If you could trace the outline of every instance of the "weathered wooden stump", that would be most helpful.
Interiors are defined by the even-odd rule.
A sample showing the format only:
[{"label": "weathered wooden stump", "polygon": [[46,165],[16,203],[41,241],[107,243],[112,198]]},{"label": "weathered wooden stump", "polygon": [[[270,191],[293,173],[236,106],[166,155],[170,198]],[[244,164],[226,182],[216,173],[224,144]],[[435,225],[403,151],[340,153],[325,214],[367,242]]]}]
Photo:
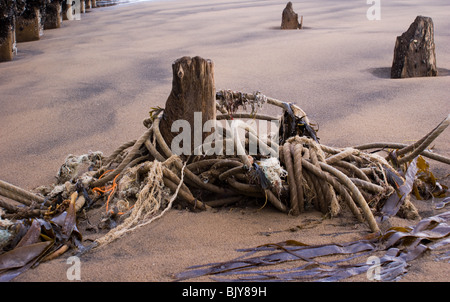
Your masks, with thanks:
[{"label": "weathered wooden stump", "polygon": [[4,61],[8,61],[12,60],[17,51],[16,44],[16,34],[15,30],[16,16],[20,16],[24,12],[26,3],[25,4],[25,0],[0,0],[0,7],[0,62]]},{"label": "weathered wooden stump", "polygon": [[285,8],[282,13],[282,18],[281,29],[301,29],[302,27],[303,20],[303,16],[301,16],[301,21],[299,24],[298,18],[298,14],[294,12],[292,2],[288,2]]},{"label": "weathered wooden stump", "polygon": [[14,15],[13,9],[14,3],[1,0],[0,5],[0,62],[13,60],[12,41],[12,34],[13,24],[12,19]]},{"label": "weathered wooden stump", "polygon": [[16,19],[15,27],[16,31],[16,36],[17,42],[25,42],[39,40],[44,33],[44,26],[46,2],[48,2],[44,0],[27,0],[24,12],[19,16]]},{"label": "weathered wooden stump", "polygon": [[436,65],[435,47],[434,38],[434,28],[432,18],[421,16],[417,16],[414,22],[410,25],[409,29],[396,39],[393,62],[391,70],[391,78],[405,78],[414,77],[437,76],[438,72]]},{"label": "weathered wooden stump", "polygon": [[[173,72],[172,89],[165,106],[163,117],[160,124],[161,132],[169,148],[173,139],[178,134],[171,131],[172,124],[178,120],[184,120],[188,122],[191,128],[191,154],[193,154],[194,148],[200,145],[204,139],[211,132],[203,132],[203,126],[206,121],[216,119],[215,85],[214,80],[214,65],[212,61],[204,59],[200,57],[182,57],[174,62],[172,66]],[[194,116],[198,117],[194,124]],[[201,121],[198,120],[199,116],[201,116]],[[199,137],[199,133],[203,134]]]},{"label": "weathered wooden stump", "polygon": [[74,20],[75,18],[74,9],[73,4],[74,6],[75,2],[71,0],[64,0],[62,3],[62,16],[63,20]]},{"label": "weathered wooden stump", "polygon": [[15,33],[14,28],[10,21],[4,18],[0,18],[0,62],[8,61],[12,60],[14,56],[15,40]]},{"label": "weathered wooden stump", "polygon": [[63,20],[79,20],[80,16],[78,15],[77,17],[77,14],[85,13],[86,11],[86,5],[84,0],[75,1],[73,0],[63,0],[62,5],[62,16]]},{"label": "weathered wooden stump", "polygon": [[30,14],[25,17],[23,16],[18,17],[16,21],[16,32],[17,42],[25,42],[39,40],[43,33],[43,29],[41,25],[41,16],[39,8],[32,8],[29,12]]},{"label": "weathered wooden stump", "polygon": [[86,11],[86,5],[84,0],[80,0],[80,13],[85,13]]},{"label": "weathered wooden stump", "polygon": [[53,0],[47,4],[46,9],[46,13],[44,25],[44,29],[51,29],[60,28],[62,23],[63,18],[62,17],[62,3],[60,3],[64,0]]}]

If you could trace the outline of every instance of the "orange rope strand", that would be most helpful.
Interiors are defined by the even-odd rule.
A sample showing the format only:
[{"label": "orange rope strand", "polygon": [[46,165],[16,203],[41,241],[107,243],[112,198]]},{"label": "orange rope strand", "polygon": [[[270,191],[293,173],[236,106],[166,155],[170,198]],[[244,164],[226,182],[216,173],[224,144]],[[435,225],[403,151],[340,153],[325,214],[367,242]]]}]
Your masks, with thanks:
[{"label": "orange rope strand", "polygon": [[[109,203],[111,200],[118,186],[116,182],[117,178],[120,174],[119,174],[114,177],[112,185],[100,187],[95,187],[91,190],[100,194],[103,194],[110,192],[109,193],[106,203],[106,211],[108,214],[109,208]],[[108,173],[114,171],[114,169],[112,169],[104,172],[99,178],[100,179],[106,175]],[[125,213],[123,212],[119,212],[118,215],[122,215]],[[134,206],[135,205],[131,205],[128,210],[133,208]],[[112,209],[110,212],[113,213]]]},{"label": "orange rope strand", "polygon": [[111,198],[115,192],[117,187],[116,178],[117,180],[117,177],[121,174],[119,174],[115,176],[113,181],[113,185],[112,185],[110,190],[112,191],[109,194],[106,204],[106,212],[108,212],[109,203],[111,199]]}]

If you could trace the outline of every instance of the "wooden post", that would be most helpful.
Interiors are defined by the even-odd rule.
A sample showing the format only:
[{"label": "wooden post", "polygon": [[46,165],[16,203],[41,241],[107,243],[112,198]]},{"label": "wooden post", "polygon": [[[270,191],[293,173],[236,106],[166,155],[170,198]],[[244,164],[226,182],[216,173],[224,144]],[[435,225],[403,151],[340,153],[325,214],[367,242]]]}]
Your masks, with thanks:
[{"label": "wooden post", "polygon": [[27,7],[24,13],[16,19],[16,34],[17,42],[25,42],[39,40],[43,33],[43,22],[41,22],[41,14],[40,7],[36,6]]},{"label": "wooden post", "polygon": [[436,61],[434,37],[434,26],[431,18],[422,16],[417,16],[413,23],[410,25],[409,29],[400,36],[397,37],[394,52],[394,57],[391,72],[391,78],[408,78],[413,77],[436,76],[439,74],[436,65]]},{"label": "wooden post", "polygon": [[62,10],[62,16],[63,20],[72,20],[74,19],[73,12],[73,6],[72,8],[73,1],[69,0],[70,1],[65,0],[63,1]]},{"label": "wooden post", "polygon": [[13,10],[12,5],[8,3],[4,3],[2,0],[0,7],[0,62],[11,61],[13,57],[12,47],[12,37],[11,32],[13,27],[11,23],[12,18],[11,17]]},{"label": "wooden post", "polygon": [[301,17],[301,21],[299,24],[298,18],[298,14],[294,12],[292,4],[292,2],[288,2],[285,8],[282,13],[282,18],[281,29],[302,29],[303,25],[303,16]]},{"label": "wooden post", "polygon": [[77,0],[79,1],[71,0],[63,0],[62,3],[62,16],[63,20],[80,20],[81,16],[79,15],[86,12],[85,7],[85,1],[83,0]]},{"label": "wooden post", "polygon": [[60,28],[62,23],[62,7],[61,0],[54,0],[47,4],[46,9],[46,14],[45,18],[44,29],[51,29]]},{"label": "wooden post", "polygon": [[13,0],[6,1],[2,0],[0,6],[0,62],[13,60],[14,55],[17,53],[16,42],[16,30],[15,26],[16,20],[16,16],[20,15],[24,12],[26,3],[23,1],[19,1]]},{"label": "wooden post", "polygon": [[[169,148],[173,139],[178,133],[171,132],[172,122],[179,120],[185,120],[190,124],[191,130],[191,155],[193,152],[194,148],[198,146],[198,135],[196,144],[194,141],[194,132],[202,134],[200,143],[203,143],[204,139],[211,133],[203,132],[203,126],[206,121],[216,119],[215,85],[214,80],[214,65],[212,61],[204,59],[200,57],[182,57],[174,62],[172,66],[173,72],[172,90],[166,102],[164,113],[160,124],[161,132]],[[194,113],[201,112],[201,129],[198,129],[198,125],[194,125]]]},{"label": "wooden post", "polygon": [[84,13],[82,14],[86,13],[86,7],[85,2],[84,0],[80,0],[80,13]]},{"label": "wooden post", "polygon": [[9,24],[9,20],[1,19],[0,20],[1,33],[0,40],[0,62],[8,61],[12,60],[14,55],[15,39],[15,34],[13,26]]}]

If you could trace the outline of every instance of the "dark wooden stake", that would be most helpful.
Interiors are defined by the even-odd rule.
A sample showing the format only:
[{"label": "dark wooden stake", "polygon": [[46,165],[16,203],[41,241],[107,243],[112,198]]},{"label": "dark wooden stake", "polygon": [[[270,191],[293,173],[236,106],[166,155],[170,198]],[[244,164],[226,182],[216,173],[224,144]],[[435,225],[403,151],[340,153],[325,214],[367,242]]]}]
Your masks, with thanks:
[{"label": "dark wooden stake", "polygon": [[[198,57],[183,57],[175,61],[172,66],[173,72],[172,90],[166,102],[164,113],[160,125],[161,134],[170,148],[173,138],[180,132],[172,132],[171,129],[173,122],[179,120],[186,120],[190,124],[191,130],[191,154],[198,145],[198,135],[201,131],[201,143],[211,132],[203,132],[203,126],[206,121],[216,119],[215,85],[214,78],[214,65],[212,61]],[[194,113],[201,112],[201,125],[202,129],[198,129],[198,125],[194,125]]]},{"label": "dark wooden stake", "polygon": [[62,23],[62,3],[61,5],[62,0],[54,0],[46,4],[46,14],[45,18],[44,29],[51,29],[60,28]]},{"label": "dark wooden stake", "polygon": [[409,29],[400,36],[397,37],[394,52],[394,57],[391,72],[391,78],[407,78],[414,77],[437,76],[438,72],[436,65],[436,61],[434,37],[434,26],[431,18],[422,16],[417,16],[413,23],[410,25]]},{"label": "dark wooden stake", "polygon": [[41,21],[41,12],[39,6],[31,6],[26,8],[24,14],[16,18],[16,32],[17,42],[27,42],[32,41],[39,40],[43,33],[43,24]]},{"label": "dark wooden stake", "polygon": [[288,2],[285,8],[282,13],[282,18],[281,29],[302,29],[303,25],[303,16],[301,16],[301,22],[299,23],[298,19],[298,15],[293,9],[293,7],[292,2]]},{"label": "dark wooden stake", "polygon": [[14,53],[13,49],[14,47],[14,42],[15,34],[13,26],[5,19],[0,19],[0,25],[2,33],[5,36],[0,37],[0,62],[6,61],[10,61],[13,59]]}]

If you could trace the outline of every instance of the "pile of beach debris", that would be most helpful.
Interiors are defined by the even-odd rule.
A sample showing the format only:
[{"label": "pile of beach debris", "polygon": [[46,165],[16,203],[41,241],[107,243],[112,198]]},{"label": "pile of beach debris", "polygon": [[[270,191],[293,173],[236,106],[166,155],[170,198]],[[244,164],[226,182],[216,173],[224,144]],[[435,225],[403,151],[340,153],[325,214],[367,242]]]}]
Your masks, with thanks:
[{"label": "pile of beach debris", "polygon": [[[335,217],[344,211],[350,211],[359,222],[367,224],[371,232],[385,238],[386,234],[379,226],[382,220],[395,215],[411,219],[419,219],[418,211],[409,198],[448,198],[448,188],[441,184],[432,173],[425,157],[450,165],[450,159],[430,151],[428,147],[450,125],[450,115],[420,140],[410,145],[383,142],[342,148],[328,146],[320,142],[316,128],[302,109],[294,104],[267,97],[260,92],[245,93],[228,90],[215,91],[213,62],[198,57],[183,57],[174,62],[172,91],[164,108],[151,108],[150,117],[144,120],[145,131],[141,137],[121,145],[107,158],[100,152],[90,152],[81,156],[69,155],[57,174],[57,182],[30,192],[0,180],[0,195],[8,199],[0,199],[1,214],[0,227],[0,280],[10,280],[25,270],[43,261],[57,257],[68,250],[83,252],[108,243],[137,228],[144,226],[161,217],[177,203],[197,211],[260,200],[266,206],[270,205],[288,215],[300,215],[306,211],[320,211],[326,217]],[[102,214],[94,228],[98,230],[98,238],[92,243],[86,244],[77,224],[78,218],[89,216],[92,209],[101,209]],[[263,106],[274,106],[282,111],[279,116],[262,115],[257,112]],[[387,154],[372,153],[374,149]]]}]

